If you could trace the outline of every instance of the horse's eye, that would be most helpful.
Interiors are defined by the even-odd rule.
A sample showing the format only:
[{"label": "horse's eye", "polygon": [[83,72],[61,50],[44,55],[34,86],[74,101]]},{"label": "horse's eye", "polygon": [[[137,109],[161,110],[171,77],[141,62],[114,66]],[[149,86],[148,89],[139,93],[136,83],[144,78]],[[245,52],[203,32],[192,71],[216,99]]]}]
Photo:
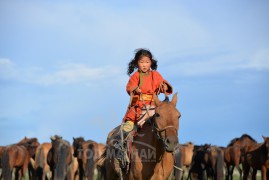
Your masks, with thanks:
[{"label": "horse's eye", "polygon": [[160,116],[160,114],[156,113],[155,114],[155,118],[161,117]]}]

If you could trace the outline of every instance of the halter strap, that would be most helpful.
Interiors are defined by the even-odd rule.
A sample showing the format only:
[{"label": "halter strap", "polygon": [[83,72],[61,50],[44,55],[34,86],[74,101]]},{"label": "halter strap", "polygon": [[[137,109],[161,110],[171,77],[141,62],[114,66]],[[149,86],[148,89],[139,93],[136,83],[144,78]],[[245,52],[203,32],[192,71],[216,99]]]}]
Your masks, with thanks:
[{"label": "halter strap", "polygon": [[154,126],[155,129],[159,132],[165,131],[165,130],[170,128],[174,128],[176,131],[177,133],[178,129],[174,126],[170,126],[172,125],[168,126],[167,126],[161,129],[157,128],[159,127]]},{"label": "halter strap", "polygon": [[141,110],[155,110],[155,107],[151,107],[151,108],[146,109],[148,108],[141,108]]}]

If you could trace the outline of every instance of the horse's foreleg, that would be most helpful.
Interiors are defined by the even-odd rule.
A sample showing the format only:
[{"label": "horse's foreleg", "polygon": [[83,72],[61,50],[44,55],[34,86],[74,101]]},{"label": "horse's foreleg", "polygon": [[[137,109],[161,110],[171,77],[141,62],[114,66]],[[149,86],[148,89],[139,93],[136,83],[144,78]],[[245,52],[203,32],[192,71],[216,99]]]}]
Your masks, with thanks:
[{"label": "horse's foreleg", "polygon": [[243,180],[247,180],[249,175],[250,170],[250,166],[246,164],[243,164]]},{"label": "horse's foreleg", "polygon": [[256,180],[257,169],[254,169],[253,167],[252,176],[252,180]]},{"label": "horse's foreleg", "polygon": [[[21,178],[26,179],[25,175],[28,169],[29,161],[25,161],[22,168],[21,167],[20,174],[20,178],[18,179],[23,179]],[[30,174],[27,175],[30,177]]]},{"label": "horse's foreleg", "polygon": [[18,174],[20,174],[20,170],[16,168],[15,169],[15,180],[19,180],[20,179],[20,175]]},{"label": "horse's foreleg", "polygon": [[267,170],[265,166],[262,166],[261,171],[261,176],[262,180],[267,180]]},{"label": "horse's foreleg", "polygon": [[234,167],[232,164],[230,171],[230,179],[233,180],[233,174],[235,165]]},{"label": "horse's foreleg", "polygon": [[23,173],[24,175],[23,170],[23,168],[15,168],[15,180],[21,180],[23,177],[25,180]]},{"label": "horse's foreleg", "polygon": [[242,180],[242,170],[238,164],[236,167],[236,168],[238,171],[239,172],[240,180]]},{"label": "horse's foreleg", "polygon": [[226,178],[224,179],[229,180],[230,176],[229,167],[231,166],[227,165],[226,166]]}]

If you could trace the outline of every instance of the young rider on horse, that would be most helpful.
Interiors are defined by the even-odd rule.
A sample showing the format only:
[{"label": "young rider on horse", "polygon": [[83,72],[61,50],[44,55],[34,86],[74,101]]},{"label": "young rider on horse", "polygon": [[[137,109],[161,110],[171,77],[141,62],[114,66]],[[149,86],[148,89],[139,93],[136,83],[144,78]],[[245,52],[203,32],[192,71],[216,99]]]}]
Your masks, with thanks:
[{"label": "young rider on horse", "polygon": [[[154,109],[155,105],[153,98],[153,94],[165,93],[169,95],[172,93],[172,86],[165,80],[163,78],[160,73],[156,71],[157,67],[157,61],[153,57],[150,51],[146,49],[137,49],[134,58],[129,62],[127,74],[131,76],[127,84],[126,89],[131,98],[129,106],[127,111],[123,119],[122,127],[123,135],[123,139],[125,139],[131,131],[135,129],[136,125],[142,126],[145,122],[145,118],[142,118],[146,115],[141,114],[143,109],[149,106]],[[135,72],[134,71],[135,69],[139,69]]]}]

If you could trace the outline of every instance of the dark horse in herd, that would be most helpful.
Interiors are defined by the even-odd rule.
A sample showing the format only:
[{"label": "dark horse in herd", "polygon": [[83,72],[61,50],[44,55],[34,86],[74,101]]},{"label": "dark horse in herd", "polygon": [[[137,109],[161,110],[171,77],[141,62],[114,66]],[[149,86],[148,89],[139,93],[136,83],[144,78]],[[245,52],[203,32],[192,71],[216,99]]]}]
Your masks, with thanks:
[{"label": "dark horse in herd", "polygon": [[103,177],[101,173],[101,169],[99,169],[96,165],[95,160],[96,162],[97,158],[101,156],[101,154],[104,150],[105,145],[100,143],[98,143],[92,140],[88,140],[86,141],[83,137],[79,137],[77,138],[73,138],[74,156],[75,157],[77,158],[79,167],[79,179],[84,179],[82,178],[90,179],[94,179],[94,170],[96,170],[97,168],[98,174],[97,180],[98,179],[103,179]]},{"label": "dark horse in herd", "polygon": [[72,148],[69,142],[63,139],[59,136],[53,136],[52,138],[51,136],[52,146],[48,153],[47,157],[47,161],[50,167],[50,169],[52,173],[52,178],[55,179],[63,179],[67,177],[67,169],[70,164],[71,164],[72,160]]}]

